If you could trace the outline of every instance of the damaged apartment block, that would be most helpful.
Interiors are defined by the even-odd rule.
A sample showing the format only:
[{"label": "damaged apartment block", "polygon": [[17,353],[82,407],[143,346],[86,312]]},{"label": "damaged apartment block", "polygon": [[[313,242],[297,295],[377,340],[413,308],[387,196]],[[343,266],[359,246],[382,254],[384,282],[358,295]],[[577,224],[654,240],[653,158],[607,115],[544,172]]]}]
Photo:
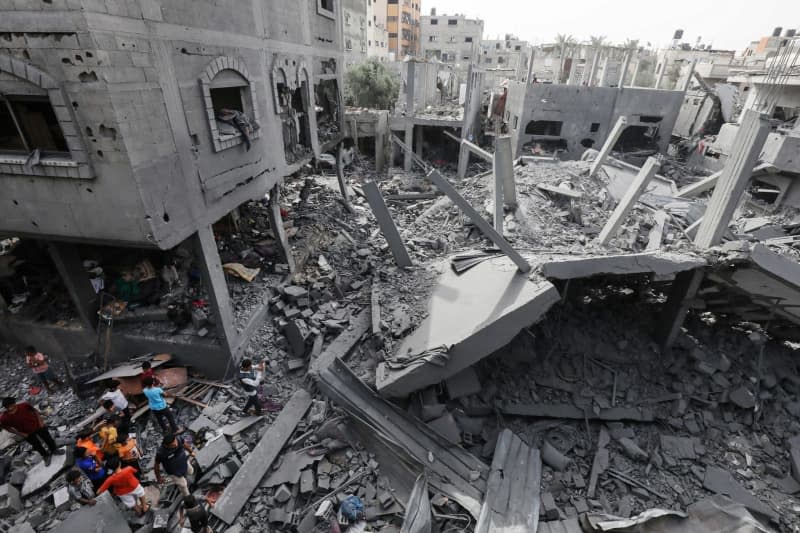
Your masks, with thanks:
[{"label": "damaged apartment block", "polygon": [[[148,3],[120,13],[101,2],[90,7],[45,4],[34,16],[5,9],[0,25],[0,233],[20,239],[3,264],[1,330],[4,337],[22,344],[36,344],[49,353],[91,353],[109,326],[111,359],[139,352],[169,352],[211,376],[222,376],[265,316],[268,279],[290,271],[294,262],[281,217],[281,191],[284,178],[323,153],[336,150],[342,139],[341,46],[334,2],[283,3],[278,11],[259,6],[245,17],[235,10],[220,12],[210,3]],[[253,243],[253,255],[246,266],[225,256],[232,244],[225,236],[246,216],[254,216],[262,232]],[[261,295],[237,286],[257,274]]]}]

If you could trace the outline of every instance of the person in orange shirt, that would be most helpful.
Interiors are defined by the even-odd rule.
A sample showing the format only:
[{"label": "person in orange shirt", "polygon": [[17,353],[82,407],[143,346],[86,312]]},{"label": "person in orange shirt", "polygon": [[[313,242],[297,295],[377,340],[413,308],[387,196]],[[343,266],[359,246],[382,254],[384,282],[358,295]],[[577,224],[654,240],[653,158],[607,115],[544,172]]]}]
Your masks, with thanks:
[{"label": "person in orange shirt", "polygon": [[90,429],[86,429],[77,434],[75,445],[87,449],[87,454],[95,457],[101,464],[104,460],[104,455],[93,439],[94,432]]},{"label": "person in orange shirt", "polygon": [[27,365],[46,388],[48,392],[52,392],[51,381],[59,385],[64,384],[61,380],[57,378],[49,366],[47,357],[36,349],[34,346],[27,346],[24,350]]},{"label": "person in orange shirt", "polygon": [[130,437],[126,434],[120,434],[117,439],[115,446],[118,456],[123,467],[128,466],[132,467],[136,469],[136,477],[141,480],[141,471],[142,471],[139,460],[142,454],[135,437]]},{"label": "person in orange shirt", "polygon": [[105,466],[113,472],[102,484],[97,491],[98,496],[107,490],[111,490],[112,494],[118,497],[127,508],[132,509],[140,516],[144,514],[150,509],[145,497],[145,492],[135,475],[136,470],[131,466],[121,467],[120,462],[118,457],[114,456],[109,458]]}]

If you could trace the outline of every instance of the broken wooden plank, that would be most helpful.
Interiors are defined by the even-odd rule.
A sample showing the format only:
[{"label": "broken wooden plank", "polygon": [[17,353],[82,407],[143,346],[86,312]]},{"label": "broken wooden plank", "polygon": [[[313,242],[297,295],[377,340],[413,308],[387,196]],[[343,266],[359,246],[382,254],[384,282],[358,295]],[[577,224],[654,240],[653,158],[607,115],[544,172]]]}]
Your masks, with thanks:
[{"label": "broken wooden plank", "polygon": [[660,160],[654,157],[649,157],[636,176],[603,228],[598,238],[598,242],[602,245],[607,245],[610,240],[615,237],[618,230],[631,210],[654,176],[661,165]]},{"label": "broken wooden plank", "polygon": [[486,495],[482,505],[474,533],[525,531],[536,531],[538,526],[540,501],[541,461],[538,450],[527,445],[516,435],[506,428],[498,438],[487,484]]},{"label": "broken wooden plank", "polygon": [[253,491],[258,485],[312,404],[312,397],[306,390],[300,389],[295,392],[256,446],[246,458],[242,466],[227,486],[212,510],[212,514],[227,524],[232,524],[243,507],[249,499]]},{"label": "broken wooden plank", "polygon": [[540,418],[558,418],[580,420],[624,421],[624,420],[644,422],[650,422],[654,420],[654,415],[651,409],[635,407],[618,407],[601,409],[597,412],[591,409],[582,409],[570,404],[505,404],[500,407],[500,412],[507,415]]},{"label": "broken wooden plank", "polygon": [[593,462],[590,474],[589,484],[587,490],[587,497],[591,498],[595,498],[596,489],[599,476],[609,467],[609,453],[606,447],[610,441],[610,437],[605,427],[601,427],[598,442],[598,447]]},{"label": "broken wooden plank", "polygon": [[351,322],[350,328],[340,333],[320,355],[312,360],[309,369],[309,374],[315,376],[322,370],[328,367],[334,359],[346,356],[355,345],[358,340],[370,329],[372,322],[372,313],[369,307],[362,310]]},{"label": "broken wooden plank", "polygon": [[434,169],[427,174],[427,177],[457,205],[483,233],[487,237],[506,255],[515,263],[520,271],[524,273],[530,271],[531,267],[529,263],[511,246],[509,242],[492,227],[469,203],[464,197],[460,195],[444,176],[441,175],[438,170]]},{"label": "broken wooden plank", "polygon": [[581,199],[583,196],[582,192],[572,190],[572,189],[553,186],[548,184],[540,183],[536,187],[540,190],[569,198],[570,199]]},{"label": "broken wooden plank", "polygon": [[393,255],[397,265],[401,267],[409,267],[413,264],[400,234],[383,199],[376,183],[372,181],[367,181],[363,186],[364,193],[366,194],[367,200],[380,228],[381,232],[386,240]]},{"label": "broken wooden plank", "polygon": [[230,437],[237,434],[251,426],[263,418],[263,416],[252,416],[246,417],[234,423],[228,424],[221,428],[221,432],[225,435]]},{"label": "broken wooden plank", "polygon": [[381,318],[380,301],[380,283],[376,277],[373,277],[371,291],[371,318],[372,334],[376,335],[380,334],[381,330],[380,322]]},{"label": "broken wooden plank", "polygon": [[654,224],[649,233],[646,251],[655,251],[660,249],[669,216],[666,211],[660,210],[654,214]]}]

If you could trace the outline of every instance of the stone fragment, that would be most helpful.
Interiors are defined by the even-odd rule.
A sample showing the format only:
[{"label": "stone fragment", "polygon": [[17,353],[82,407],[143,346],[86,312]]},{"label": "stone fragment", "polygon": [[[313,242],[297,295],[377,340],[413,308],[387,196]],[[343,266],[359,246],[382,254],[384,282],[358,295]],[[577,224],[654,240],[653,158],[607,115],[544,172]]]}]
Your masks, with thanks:
[{"label": "stone fragment", "polygon": [[428,423],[429,428],[430,427],[453,444],[459,444],[461,441],[460,430],[452,414],[448,412],[442,416]]},{"label": "stone fragment", "polygon": [[730,392],[729,399],[733,404],[743,409],[752,409],[755,405],[755,397],[751,391],[744,386],[742,386]]},{"label": "stone fragment", "polygon": [[545,520],[557,520],[560,514],[552,493],[546,492],[541,495],[541,506],[540,515],[544,516]]},{"label": "stone fragment", "polygon": [[541,458],[543,463],[558,471],[562,471],[566,469],[570,462],[569,458],[563,454],[548,441],[545,439],[541,451]]},{"label": "stone fragment", "polygon": [[697,457],[695,450],[694,440],[690,438],[684,437],[661,435],[660,438],[661,451],[677,459],[696,459]]},{"label": "stone fragment", "polygon": [[648,461],[649,455],[636,444],[631,438],[624,437],[618,441],[622,447],[625,454],[630,458],[643,461]]},{"label": "stone fragment", "polygon": [[295,301],[308,295],[308,292],[305,288],[293,285],[288,286],[284,287],[283,291],[289,301]]},{"label": "stone fragment", "polygon": [[277,502],[281,504],[287,502],[291,498],[292,494],[291,490],[289,488],[286,484],[282,484],[277,488],[273,497]]}]

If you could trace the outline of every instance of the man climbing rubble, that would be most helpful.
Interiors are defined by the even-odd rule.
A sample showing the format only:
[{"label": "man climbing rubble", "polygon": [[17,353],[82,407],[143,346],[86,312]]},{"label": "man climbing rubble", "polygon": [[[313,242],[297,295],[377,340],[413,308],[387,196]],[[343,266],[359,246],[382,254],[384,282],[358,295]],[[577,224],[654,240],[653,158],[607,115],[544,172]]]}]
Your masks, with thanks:
[{"label": "man climbing rubble", "polygon": [[177,487],[183,496],[187,496],[190,494],[187,477],[193,475],[194,471],[188,456],[194,457],[195,453],[190,445],[182,437],[177,437],[173,434],[168,434],[164,438],[161,446],[156,455],[154,465],[154,473],[159,484],[163,484],[164,481],[161,470],[162,466],[165,472]]},{"label": "man climbing rubble", "polygon": [[0,427],[23,438],[44,458],[45,464],[49,466],[53,454],[62,455],[66,452],[57,447],[54,440],[40,414],[33,406],[26,402],[17,403],[15,397],[7,397],[1,402],[5,411],[0,417]]},{"label": "man climbing rubble", "polygon": [[55,382],[58,386],[64,383],[56,377],[51,369],[50,369],[47,356],[40,352],[33,346],[27,346],[24,351],[27,365],[46,388],[48,392],[52,392],[52,388],[50,382]]},{"label": "man climbing rubble", "polygon": [[155,386],[154,377],[148,377],[143,380],[143,393],[148,401],[149,407],[158,424],[163,432],[180,433],[175,416],[172,412],[165,398],[172,395]]},{"label": "man climbing rubble", "polygon": [[262,412],[258,394],[258,388],[262,381],[265,366],[263,361],[255,370],[252,360],[248,359],[244,359],[241,363],[239,375],[239,380],[248,398],[242,411],[246,414],[251,406],[255,415],[260,415]]}]

